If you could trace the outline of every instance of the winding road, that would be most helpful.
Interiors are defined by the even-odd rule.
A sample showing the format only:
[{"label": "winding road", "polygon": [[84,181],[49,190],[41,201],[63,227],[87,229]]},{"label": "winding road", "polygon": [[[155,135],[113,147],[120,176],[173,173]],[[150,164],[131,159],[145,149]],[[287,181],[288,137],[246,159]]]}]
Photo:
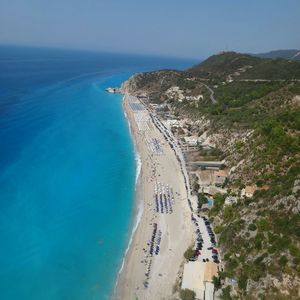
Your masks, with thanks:
[{"label": "winding road", "polygon": [[213,104],[217,104],[217,101],[214,96],[214,91],[207,85],[203,83],[202,82],[203,87],[204,85],[210,93],[210,98]]}]

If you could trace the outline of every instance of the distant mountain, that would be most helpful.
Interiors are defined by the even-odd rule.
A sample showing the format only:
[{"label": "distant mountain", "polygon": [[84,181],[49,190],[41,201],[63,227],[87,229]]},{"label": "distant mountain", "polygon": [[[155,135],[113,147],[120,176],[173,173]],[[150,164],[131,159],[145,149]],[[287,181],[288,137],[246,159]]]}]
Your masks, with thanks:
[{"label": "distant mountain", "polygon": [[290,50],[277,50],[264,53],[256,54],[251,54],[254,56],[262,58],[270,58],[272,59],[281,58],[289,60],[295,60],[300,61],[300,50],[292,49],[288,49]]},{"label": "distant mountain", "polygon": [[[300,81],[300,61],[292,61],[280,58],[278,59],[264,59],[247,54],[243,54],[234,52],[222,52],[211,56],[204,61],[189,68],[184,71],[164,70],[137,74],[126,82],[126,88],[131,93],[135,95],[141,95],[146,94],[158,103],[168,98],[166,93],[169,88],[176,86],[184,90],[191,90],[190,94],[204,93],[201,88],[203,81],[213,85],[226,82],[228,83],[235,82],[238,86],[240,82],[262,82],[275,81],[279,82],[284,81]],[[243,89],[242,94],[247,93],[247,89]]]},{"label": "distant mountain", "polygon": [[256,79],[271,80],[283,80],[300,79],[300,63],[296,60],[292,62],[281,58],[271,59],[259,58],[259,57],[247,54],[242,54],[234,52],[222,52],[212,56],[203,62],[192,67],[186,71],[189,74],[196,77],[210,79],[222,79],[243,80],[247,79],[252,80]]},{"label": "distant mountain", "polygon": [[251,66],[252,67],[260,63],[262,59],[246,54],[242,54],[234,52],[221,52],[211,56],[204,61],[199,64],[197,64],[186,70],[187,73],[193,76],[205,78],[222,78],[239,71],[247,66]]}]

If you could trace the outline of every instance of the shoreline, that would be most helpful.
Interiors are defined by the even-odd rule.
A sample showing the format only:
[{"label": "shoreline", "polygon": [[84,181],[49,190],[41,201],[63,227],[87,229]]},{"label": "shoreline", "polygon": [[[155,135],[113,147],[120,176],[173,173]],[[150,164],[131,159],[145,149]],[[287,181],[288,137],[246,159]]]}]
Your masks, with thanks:
[{"label": "shoreline", "polygon": [[125,260],[128,253],[132,244],[134,237],[134,235],[141,221],[143,213],[143,209],[144,209],[142,201],[138,201],[137,192],[139,188],[139,182],[141,179],[142,162],[141,157],[137,149],[136,141],[132,131],[131,124],[124,105],[124,97],[122,94],[122,105],[124,114],[127,121],[131,139],[132,139],[134,148],[134,153],[136,165],[135,169],[136,171],[135,178],[134,197],[133,202],[134,200],[134,205],[132,222],[131,231],[129,238],[127,247],[123,256],[121,266],[119,270],[117,275],[117,279],[114,287],[112,295],[113,300],[117,292],[117,288],[120,276],[124,268]]},{"label": "shoreline", "polygon": [[[125,94],[122,101],[125,116],[128,122],[130,133],[134,143],[134,149],[137,160],[134,205],[135,209],[133,215],[132,230],[119,272],[111,300],[142,299],[167,299],[174,293],[173,288],[178,278],[178,273],[184,259],[183,254],[192,240],[192,230],[190,222],[190,216],[184,180],[180,170],[180,166],[170,146],[164,140],[162,135],[154,125],[147,111],[143,109],[143,113],[147,120],[142,125],[147,127],[146,131],[141,130],[141,124],[136,118],[135,112],[139,115],[140,111],[134,111],[130,105],[130,96]],[[157,183],[174,190],[174,213],[162,214],[154,212],[154,190]],[[153,233],[153,226],[157,227],[161,237],[161,244],[158,248],[159,254],[149,254],[149,242]],[[148,139],[156,137],[160,141],[163,154],[157,156],[149,150]],[[178,230],[182,230],[183,235],[178,238]],[[150,274],[145,279],[145,272]],[[153,175],[158,170],[159,174]],[[149,272],[145,270],[149,267]]]}]

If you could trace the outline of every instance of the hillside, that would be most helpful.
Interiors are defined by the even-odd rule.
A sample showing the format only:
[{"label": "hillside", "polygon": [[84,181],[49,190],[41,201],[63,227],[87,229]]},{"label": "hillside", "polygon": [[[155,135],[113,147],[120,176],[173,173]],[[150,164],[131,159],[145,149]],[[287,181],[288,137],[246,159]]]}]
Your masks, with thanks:
[{"label": "hillside", "polygon": [[277,50],[264,53],[255,54],[251,54],[251,55],[262,58],[270,58],[272,59],[281,58],[289,60],[293,60],[300,61],[300,50],[292,49],[288,49],[290,50]]},{"label": "hillside", "polygon": [[210,57],[206,60],[201,63],[194,66],[187,70],[186,71],[188,75],[193,76],[207,78],[215,79],[219,78],[220,79],[225,78],[230,75],[236,72],[240,71],[242,72],[259,64],[261,61],[260,59],[246,54],[238,54],[234,52],[222,52],[222,53],[214,55]]},{"label": "hillside", "polygon": [[283,59],[263,59],[249,55],[232,52],[224,52],[213,56],[212,56],[203,62],[187,70],[187,74],[193,76],[204,78],[217,79],[248,80],[246,79],[255,80],[253,79],[260,80],[260,79],[267,80],[281,80],[300,79],[300,64],[296,63],[291,63]]},{"label": "hillside", "polygon": [[[183,72],[163,71],[138,74],[124,84],[123,89],[132,94],[148,96],[150,103],[163,103],[165,114],[188,120],[187,128],[173,130],[176,134],[186,130],[189,135],[204,137],[214,145],[217,158],[226,160],[226,166],[230,173],[226,186],[226,195],[216,194],[213,209],[208,213],[217,233],[225,269],[219,276],[224,287],[220,292],[221,299],[299,299],[300,275],[300,119],[300,62],[293,62],[282,59],[264,59],[231,52],[215,55]],[[246,199],[241,196],[242,189],[247,185],[257,187],[254,196]],[[225,199],[228,195],[237,197],[237,202],[232,205],[224,205]],[[201,149],[193,155],[207,155]],[[212,92],[216,102],[211,101]]]}]

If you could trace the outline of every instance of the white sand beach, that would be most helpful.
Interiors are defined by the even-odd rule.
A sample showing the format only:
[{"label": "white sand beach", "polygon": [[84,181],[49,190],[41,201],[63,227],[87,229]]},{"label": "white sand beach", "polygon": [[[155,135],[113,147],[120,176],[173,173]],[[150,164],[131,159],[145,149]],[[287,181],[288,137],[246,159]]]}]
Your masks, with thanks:
[{"label": "white sand beach", "polygon": [[[173,289],[177,279],[179,270],[184,260],[183,253],[192,242],[193,235],[192,231],[191,214],[187,199],[187,193],[183,175],[178,161],[174,152],[164,138],[162,134],[154,125],[147,110],[135,98],[125,94],[123,106],[129,120],[134,141],[142,162],[141,172],[136,192],[136,203],[143,203],[143,213],[126,256],[113,298],[122,300],[141,299],[172,299]],[[155,191],[157,195],[157,201],[155,197]]]}]

